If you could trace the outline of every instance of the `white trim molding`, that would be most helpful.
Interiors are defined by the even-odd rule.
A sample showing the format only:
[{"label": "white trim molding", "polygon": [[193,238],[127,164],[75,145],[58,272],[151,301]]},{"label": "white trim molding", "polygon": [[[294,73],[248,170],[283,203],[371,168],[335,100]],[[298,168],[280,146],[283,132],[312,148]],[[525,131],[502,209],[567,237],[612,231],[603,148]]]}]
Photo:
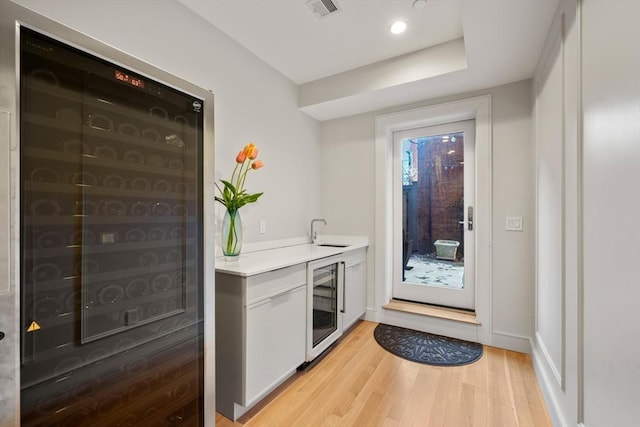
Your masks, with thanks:
[{"label": "white trim molding", "polygon": [[[534,129],[536,149],[536,193],[535,290],[536,311],[535,322],[535,339],[543,357],[561,390],[566,390],[566,308],[567,246],[566,165],[567,161],[566,136],[566,118],[565,79],[566,70],[565,61],[565,14],[561,13],[552,26],[546,47],[546,51],[541,57],[534,84],[536,97]],[[541,326],[541,315],[544,321],[549,321],[548,313],[541,313],[541,306],[546,310],[551,309],[540,302],[550,298],[549,293],[554,288],[552,283],[540,277],[541,268],[550,267],[549,258],[542,257],[545,264],[541,267],[541,254],[556,255],[558,269],[553,278],[557,278],[559,295],[552,294],[559,303],[558,311],[549,313],[559,318],[552,328],[548,323]],[[544,120],[539,100],[546,83],[553,77],[558,78],[561,90],[557,93],[559,106],[559,116]],[[559,188],[557,205],[549,206],[552,201],[542,191],[549,188],[541,188],[541,169],[544,162],[555,159],[559,170],[553,171],[558,173],[554,187]],[[559,144],[550,152],[551,147],[541,147],[539,132],[541,128],[556,130]],[[554,247],[541,247],[549,240],[541,242],[541,235],[549,236],[556,222],[559,229],[559,246],[557,255],[553,251]],[[541,286],[545,287],[546,295],[541,298]],[[554,164],[544,164],[546,169],[552,168]],[[556,357],[560,360],[555,360],[551,353],[555,349]],[[556,337],[560,342],[555,342],[555,330],[560,335]],[[558,125],[557,129],[551,126],[556,120]],[[551,113],[544,111],[548,118]],[[552,214],[558,215],[549,219]],[[540,218],[546,218],[545,223]]]},{"label": "white trim molding", "polygon": [[537,331],[535,334],[536,343],[540,350],[540,352],[548,367],[550,371],[553,375],[557,381],[558,385],[562,385],[562,376],[560,370],[556,365],[551,357],[542,337]]},{"label": "white trim molding", "polygon": [[527,336],[505,332],[493,329],[491,330],[492,337],[492,345],[499,348],[507,348],[511,350],[531,354],[531,338]]},{"label": "white trim molding", "polygon": [[[491,95],[486,95],[395,113],[377,116],[375,123],[375,275],[374,311],[370,311],[371,320],[384,321],[395,318],[380,308],[392,298],[392,252],[393,244],[392,210],[393,206],[392,179],[392,150],[393,132],[421,127],[466,120],[475,119],[476,129],[476,221],[476,294],[475,307],[477,319],[480,323],[476,332],[478,341],[484,344],[494,345],[491,299],[492,291],[491,273],[492,258],[491,247],[492,225],[492,138]],[[521,337],[512,337],[513,341],[506,348],[522,348]],[[468,335],[468,330],[460,327],[460,335]],[[502,343],[510,340],[505,335],[498,340]],[[455,336],[456,329],[454,325],[449,336]]]},{"label": "white trim molding", "polygon": [[[542,229],[538,219],[535,244],[536,264],[535,327],[532,339],[532,359],[540,387],[544,394],[548,409],[555,426],[577,426],[582,420],[582,385],[583,381],[582,346],[583,309],[582,294],[582,178],[581,63],[580,0],[560,0],[534,74],[533,136],[536,152],[536,217],[545,215],[548,223]],[[548,180],[543,188],[540,178],[544,171]],[[553,167],[553,180],[549,182],[549,171]],[[549,229],[549,219],[554,227]]]},{"label": "white trim molding", "polygon": [[558,394],[559,390],[558,386],[553,386],[554,382],[550,377],[558,377],[552,372],[540,347],[536,345],[538,343],[536,339],[532,339],[531,345],[532,351],[531,355],[533,367],[546,403],[548,411],[554,426],[561,427],[569,427],[570,423],[564,418],[563,405],[561,398]]}]

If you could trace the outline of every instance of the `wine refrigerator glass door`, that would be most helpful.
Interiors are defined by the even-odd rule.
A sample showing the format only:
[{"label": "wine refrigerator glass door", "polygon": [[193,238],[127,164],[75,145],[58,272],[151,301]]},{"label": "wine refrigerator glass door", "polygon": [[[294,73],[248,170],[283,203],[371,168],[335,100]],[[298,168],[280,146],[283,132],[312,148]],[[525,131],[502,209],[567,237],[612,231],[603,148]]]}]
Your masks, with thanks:
[{"label": "wine refrigerator glass door", "polygon": [[343,300],[342,295],[344,272],[344,265],[335,257],[309,263],[308,269],[309,299],[308,327],[309,331],[307,341],[307,362],[316,357],[329,347],[342,333],[342,318],[339,312]]},{"label": "wine refrigerator glass door", "polygon": [[183,421],[187,425],[203,425],[202,190],[202,100],[157,81],[26,28],[20,28],[21,216],[21,320],[22,324],[21,425],[173,425]]}]

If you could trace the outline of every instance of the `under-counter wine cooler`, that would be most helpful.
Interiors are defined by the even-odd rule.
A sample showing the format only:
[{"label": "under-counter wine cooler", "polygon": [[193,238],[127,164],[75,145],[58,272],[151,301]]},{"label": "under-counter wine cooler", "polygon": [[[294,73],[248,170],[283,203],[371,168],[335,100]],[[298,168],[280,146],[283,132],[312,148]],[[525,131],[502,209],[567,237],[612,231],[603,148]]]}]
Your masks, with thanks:
[{"label": "under-counter wine cooler", "polygon": [[306,361],[309,362],[326,350],[342,335],[342,316],[339,312],[344,313],[344,281],[345,267],[341,256],[332,256],[308,263],[307,271],[308,295],[307,336],[307,354]]},{"label": "under-counter wine cooler", "polygon": [[29,25],[17,26],[17,117],[19,140],[17,172],[19,209],[19,240],[16,251],[19,261],[20,389],[20,422],[22,426],[127,426],[204,425],[205,401],[204,368],[203,145],[206,114],[212,118],[212,95],[158,70],[160,78],[153,75],[154,68],[132,58],[133,69],[120,59],[128,57],[119,51],[118,61]]}]

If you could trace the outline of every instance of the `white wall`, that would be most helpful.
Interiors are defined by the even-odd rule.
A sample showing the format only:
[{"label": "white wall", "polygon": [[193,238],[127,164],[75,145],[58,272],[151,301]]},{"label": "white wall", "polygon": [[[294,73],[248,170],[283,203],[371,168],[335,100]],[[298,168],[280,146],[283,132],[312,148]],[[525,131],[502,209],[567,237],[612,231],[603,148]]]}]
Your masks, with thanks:
[{"label": "white wall", "polygon": [[640,323],[636,320],[640,309],[640,229],[637,222],[640,209],[640,25],[640,2],[633,0],[596,1],[584,0],[582,4],[582,52],[584,177],[584,426],[589,427],[638,425],[640,385]]},{"label": "white wall", "polygon": [[[537,149],[538,215],[560,222],[560,230],[555,240],[540,220],[537,238],[538,245],[536,323],[533,358],[540,383],[556,425],[569,426],[582,425],[588,427],[637,425],[638,387],[640,383],[640,328],[635,320],[640,307],[640,289],[637,284],[640,261],[640,236],[635,215],[640,209],[640,49],[640,29],[636,22],[640,12],[640,3],[634,0],[562,0],[560,4],[535,76],[535,138]],[[552,163],[557,173],[551,177],[545,167]],[[549,76],[554,89],[548,92]]]},{"label": "white wall", "polygon": [[555,425],[577,425],[579,394],[579,350],[578,346],[579,314],[580,240],[579,173],[580,158],[579,131],[579,32],[576,0],[562,0],[559,5],[534,77],[534,137],[536,148],[536,212],[538,219],[536,242],[536,327],[533,342],[533,361]]},{"label": "white wall", "polygon": [[565,184],[565,138],[563,133],[564,121],[564,74],[562,26],[560,19],[557,26],[552,27],[552,35],[547,57],[543,58],[540,72],[535,81],[536,107],[535,105],[536,165],[537,234],[536,239],[536,309],[536,339],[557,382],[561,384],[563,380],[563,324],[564,266]]},{"label": "white wall", "polygon": [[[298,110],[297,99],[298,91],[297,86],[211,25],[174,0],[160,0],[136,2],[93,0],[14,0],[19,3],[60,22],[213,92],[215,97],[216,178],[230,178],[237,152],[248,142],[253,141],[260,149],[260,158],[264,160],[265,167],[246,179],[249,192],[265,192],[259,201],[242,209],[245,243],[288,238],[308,234],[309,219],[318,215],[320,209],[319,130],[318,122]],[[267,233],[259,235],[259,220],[266,220]]]},{"label": "white wall", "polygon": [[[485,326],[500,345],[518,347],[515,341],[526,344],[533,331],[533,172],[530,128],[531,106],[530,80],[526,80],[481,91],[440,99],[435,99],[386,110],[327,121],[321,124],[322,156],[322,213],[328,222],[327,229],[331,234],[365,234],[375,243],[374,212],[377,202],[374,198],[374,177],[375,173],[374,144],[375,135],[374,122],[377,115],[400,111],[483,95],[491,95],[493,135],[492,237],[493,279],[491,285],[490,324]],[[414,327],[424,329],[445,327],[439,320],[411,317],[399,318],[397,313],[390,313],[381,308],[391,295],[386,295],[384,278],[374,277],[375,252],[381,249],[371,246],[368,255],[368,317],[381,321],[413,322]],[[504,228],[506,216],[523,216],[525,228],[523,232],[506,232]]]}]

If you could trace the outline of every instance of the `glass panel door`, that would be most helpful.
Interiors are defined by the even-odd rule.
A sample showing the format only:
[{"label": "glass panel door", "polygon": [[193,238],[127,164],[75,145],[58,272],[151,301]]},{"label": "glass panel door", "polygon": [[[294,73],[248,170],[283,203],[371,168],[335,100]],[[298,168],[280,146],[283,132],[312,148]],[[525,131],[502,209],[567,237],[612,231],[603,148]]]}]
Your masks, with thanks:
[{"label": "glass panel door", "polygon": [[308,288],[307,297],[307,343],[306,347],[307,353],[306,361],[309,362],[329,348],[342,335],[342,313],[344,313],[343,301],[344,281],[344,264],[341,255],[336,255],[307,263],[307,284]]},{"label": "glass panel door", "polygon": [[474,121],[465,121],[404,131],[394,133],[394,283],[393,292],[394,298],[467,309],[473,309],[475,296],[474,283],[474,255],[473,222],[474,192],[474,155],[473,151]]},{"label": "glass panel door", "polygon": [[174,425],[180,422],[190,425],[203,425],[202,230],[202,127],[201,100],[22,27],[20,57],[22,269],[21,306],[22,335],[21,404],[21,425]]},{"label": "glass panel door", "polygon": [[337,330],[337,302],[338,270],[338,263],[325,266],[313,269],[313,311],[312,315],[313,321],[313,347],[315,347],[326,338]]}]

